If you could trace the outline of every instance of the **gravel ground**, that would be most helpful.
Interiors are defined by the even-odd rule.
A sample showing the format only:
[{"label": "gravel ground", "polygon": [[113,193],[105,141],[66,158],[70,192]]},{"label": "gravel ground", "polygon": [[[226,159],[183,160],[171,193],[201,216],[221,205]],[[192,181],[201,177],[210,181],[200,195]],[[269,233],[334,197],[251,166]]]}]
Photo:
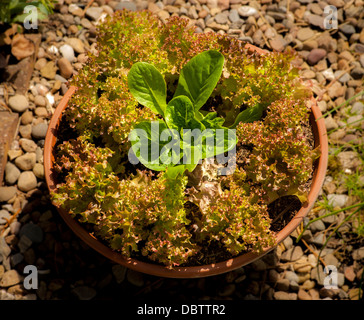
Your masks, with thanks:
[{"label": "gravel ground", "polygon": [[[3,184],[0,188],[0,300],[78,300],[101,300],[132,297],[136,299],[172,299],[283,300],[358,299],[364,259],[364,240],[356,235],[357,220],[343,221],[351,212],[345,211],[310,224],[302,239],[297,243],[297,230],[273,251],[261,259],[247,266],[220,276],[190,280],[164,279],[135,272],[110,262],[79,240],[65,224],[50,203],[44,178],[43,159],[44,138],[52,112],[67,89],[67,80],[82,67],[88,51],[94,51],[97,22],[105,15],[124,8],[132,10],[148,9],[164,20],[173,15],[185,16],[196,28],[196,32],[212,32],[225,33],[266,49],[280,51],[290,47],[298,51],[300,57],[297,62],[304,77],[311,82],[322,112],[330,111],[363,90],[364,60],[364,0],[336,0],[318,1],[308,0],[288,1],[193,0],[133,1],[128,2],[97,0],[84,12],[88,0],[58,0],[54,14],[38,27],[42,38],[28,92],[21,96],[8,87],[9,107],[21,116],[19,132],[9,151]],[[335,161],[331,161],[320,199],[307,220],[358,203],[344,177],[363,172],[363,154],[357,151],[363,145],[364,113],[363,100],[354,99],[325,118],[330,140],[330,154],[336,154]],[[25,265],[35,265],[38,270],[38,289],[26,290],[23,285]],[[338,8],[338,29],[323,29],[324,9],[328,4]],[[323,269],[327,264],[337,267],[337,289],[326,289],[323,285],[325,276]],[[364,177],[356,174],[356,188],[363,188]],[[343,222],[337,233],[323,246],[333,229]],[[337,173],[337,163],[341,163],[342,171]],[[317,257],[322,248],[318,268]]]}]

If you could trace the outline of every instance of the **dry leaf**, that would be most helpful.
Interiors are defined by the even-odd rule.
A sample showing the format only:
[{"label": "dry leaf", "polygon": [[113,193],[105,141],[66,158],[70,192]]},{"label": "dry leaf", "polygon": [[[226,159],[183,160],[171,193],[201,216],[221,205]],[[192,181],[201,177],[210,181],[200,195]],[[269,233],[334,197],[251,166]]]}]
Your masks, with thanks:
[{"label": "dry leaf", "polygon": [[18,34],[14,36],[14,37],[11,44],[12,50],[11,48],[11,53],[19,60],[30,56],[34,53],[35,49],[34,43],[27,39],[21,34]]}]

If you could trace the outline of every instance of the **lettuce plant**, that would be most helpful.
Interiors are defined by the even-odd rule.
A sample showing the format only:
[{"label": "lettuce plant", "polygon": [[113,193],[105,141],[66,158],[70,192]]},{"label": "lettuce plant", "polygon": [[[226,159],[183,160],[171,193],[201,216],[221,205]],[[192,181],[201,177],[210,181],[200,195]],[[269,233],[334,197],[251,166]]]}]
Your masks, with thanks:
[{"label": "lettuce plant", "polygon": [[[225,259],[250,250],[259,254],[265,247],[275,244],[275,233],[270,228],[271,220],[267,208],[272,201],[287,194],[296,194],[303,204],[308,191],[307,182],[312,173],[312,163],[317,154],[310,142],[308,130],[308,90],[301,85],[297,70],[290,63],[295,56],[292,52],[266,54],[262,56],[249,52],[240,40],[213,33],[195,33],[184,18],[172,17],[163,24],[152,13],[119,11],[98,26],[97,54],[90,54],[87,63],[71,81],[78,89],[71,99],[63,117],[67,130],[56,149],[55,166],[59,182],[52,198],[56,204],[66,209],[76,219],[91,226],[94,235],[124,256],[144,259],[168,266],[199,264],[207,262],[206,255],[214,257],[216,247]],[[225,166],[216,159],[235,149],[236,166],[230,175],[219,175],[218,170]],[[236,136],[229,138],[228,129],[236,131]],[[207,133],[200,136],[193,136],[193,130]],[[148,147],[144,153],[141,146],[146,140]],[[137,163],[131,162],[131,153]],[[217,252],[215,262],[220,261]],[[191,162],[183,161],[190,156]]]},{"label": "lettuce plant", "polygon": [[[138,62],[131,67],[128,76],[128,83],[130,91],[138,102],[161,116],[164,119],[154,123],[150,121],[144,121],[137,124],[131,134],[132,149],[142,164],[148,168],[156,171],[167,170],[167,175],[173,179],[187,169],[192,172],[200,161],[231,150],[236,144],[236,138],[234,134],[229,134],[228,128],[222,126],[224,119],[217,116],[216,112],[208,112],[204,115],[199,111],[209,98],[221,76],[224,60],[224,56],[216,50],[210,50],[201,53],[193,58],[182,68],[173,98],[167,103],[167,95],[166,84],[162,75],[154,66],[145,62]],[[178,164],[183,156],[183,164]],[[145,148],[144,155],[140,149]]]}]

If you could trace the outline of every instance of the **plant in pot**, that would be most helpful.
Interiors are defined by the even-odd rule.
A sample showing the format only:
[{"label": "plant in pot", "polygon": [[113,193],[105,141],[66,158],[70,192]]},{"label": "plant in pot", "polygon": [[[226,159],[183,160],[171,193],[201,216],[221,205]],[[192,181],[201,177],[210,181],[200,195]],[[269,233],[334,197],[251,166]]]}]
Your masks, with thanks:
[{"label": "plant in pot", "polygon": [[226,272],[253,261],[273,248],[296,228],[313,205],[324,178],[327,159],[327,143],[323,120],[310,92],[300,81],[297,69],[292,66],[293,53],[268,53],[223,35],[195,33],[186,20],[174,17],[163,23],[149,13],[120,11],[99,26],[97,44],[97,54],[91,55],[83,69],[72,80],[72,85],[57,108],[51,121],[45,143],[45,169],[52,200],[67,223],[86,243],[115,262],[145,273],[169,277],[200,277]]}]

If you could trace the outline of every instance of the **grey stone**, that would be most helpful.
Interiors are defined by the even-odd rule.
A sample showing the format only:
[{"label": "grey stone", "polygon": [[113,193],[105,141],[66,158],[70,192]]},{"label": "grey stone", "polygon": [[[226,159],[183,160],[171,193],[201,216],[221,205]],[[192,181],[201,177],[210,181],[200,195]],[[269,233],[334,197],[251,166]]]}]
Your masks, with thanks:
[{"label": "grey stone", "polygon": [[89,300],[93,299],[96,295],[97,294],[96,290],[90,287],[86,286],[81,286],[74,288],[72,291],[72,293],[76,295],[79,300]]},{"label": "grey stone", "polygon": [[352,79],[350,75],[347,73],[342,74],[342,70],[338,70],[334,73],[334,77],[337,78],[340,76],[340,78],[338,79],[341,83],[345,83]]},{"label": "grey stone", "polygon": [[16,187],[11,186],[9,187],[0,187],[0,203],[2,202],[6,202],[15,196],[17,190]]},{"label": "grey stone", "polygon": [[[351,112],[354,114],[363,114],[364,110],[364,104],[361,102],[356,102],[352,105]],[[363,56],[364,58],[364,55]]]},{"label": "grey stone", "polygon": [[32,242],[26,235],[22,235],[19,240],[18,244],[17,244],[19,249],[21,253],[23,253],[29,249],[31,247],[32,243]]},{"label": "grey stone", "polygon": [[125,10],[136,11],[137,9],[136,4],[130,1],[122,1],[118,3],[117,4],[114,8],[115,11],[120,10],[127,9]]},{"label": "grey stone", "polygon": [[325,245],[324,244],[326,240],[326,238],[324,234],[322,233],[318,234],[316,234],[313,238],[311,242],[319,246]]},{"label": "grey stone", "polygon": [[13,163],[9,162],[8,161],[5,167],[5,181],[8,185],[12,185],[15,184],[19,177],[21,172],[20,171]]},{"label": "grey stone", "polygon": [[355,29],[355,27],[349,24],[344,24],[339,26],[339,30],[345,34],[351,35],[352,34],[356,32]]},{"label": "grey stone", "polygon": [[333,119],[331,115],[330,115],[325,118],[325,125],[327,130],[330,131],[330,130],[338,128],[338,126],[337,122]]},{"label": "grey stone", "polygon": [[237,22],[241,19],[240,18],[238,11],[235,9],[231,9],[229,13],[229,18],[232,23]]},{"label": "grey stone", "polygon": [[24,258],[23,254],[22,254],[18,252],[19,253],[16,253],[10,257],[11,265],[14,267],[24,260]]},{"label": "grey stone", "polygon": [[101,15],[103,11],[103,9],[99,7],[89,7],[86,11],[85,13],[87,17],[94,20],[94,21],[98,20]]},{"label": "grey stone", "polygon": [[114,265],[112,268],[112,272],[115,277],[117,283],[119,284],[123,282],[124,281],[127,269],[126,267],[119,265]]},{"label": "grey stone", "polygon": [[309,228],[310,228],[312,232],[322,231],[326,228],[322,220],[318,220],[310,224]]},{"label": "grey stone", "polygon": [[300,246],[296,246],[289,249],[282,254],[281,259],[283,261],[295,261],[299,259],[303,256],[303,252],[301,247]]},{"label": "grey stone", "polygon": [[348,195],[342,194],[330,194],[327,196],[328,202],[328,203],[334,207],[337,207],[344,208],[348,200]]},{"label": "grey stone", "polygon": [[228,17],[227,15],[223,13],[220,13],[215,16],[215,21],[220,24],[226,24],[228,21]]},{"label": "grey stone", "polygon": [[41,243],[43,239],[43,230],[37,225],[33,223],[27,223],[20,229],[19,234],[20,237],[24,235],[30,240],[33,242],[31,243]]},{"label": "grey stone", "polygon": [[314,267],[311,271],[311,278],[312,280],[316,280],[319,285],[323,285],[324,284],[324,280],[326,276],[326,274],[324,273],[322,265],[321,264],[317,266],[319,267]]},{"label": "grey stone", "polygon": [[142,287],[144,284],[144,278],[142,273],[129,269],[127,272],[127,278],[128,282],[138,287]]},{"label": "grey stone", "polygon": [[285,272],[285,279],[288,279],[290,282],[293,281],[298,283],[299,282],[299,278],[297,274],[295,273],[296,272],[290,271],[289,270]]},{"label": "grey stone", "polygon": [[363,116],[361,115],[354,115],[356,116],[352,116],[347,119],[347,124],[359,125],[361,121],[364,121]]},{"label": "grey stone", "polygon": [[48,127],[49,126],[45,123],[39,123],[32,127],[32,133],[31,131],[32,136],[36,139],[44,139],[46,135]]},{"label": "grey stone", "polygon": [[9,98],[9,106],[13,111],[21,113],[22,112],[26,111],[29,106],[28,98],[23,95],[17,94]]},{"label": "grey stone", "polygon": [[343,151],[338,154],[337,157],[344,170],[347,169],[355,169],[359,164],[360,166],[361,162],[359,158],[357,153],[353,151]]}]

